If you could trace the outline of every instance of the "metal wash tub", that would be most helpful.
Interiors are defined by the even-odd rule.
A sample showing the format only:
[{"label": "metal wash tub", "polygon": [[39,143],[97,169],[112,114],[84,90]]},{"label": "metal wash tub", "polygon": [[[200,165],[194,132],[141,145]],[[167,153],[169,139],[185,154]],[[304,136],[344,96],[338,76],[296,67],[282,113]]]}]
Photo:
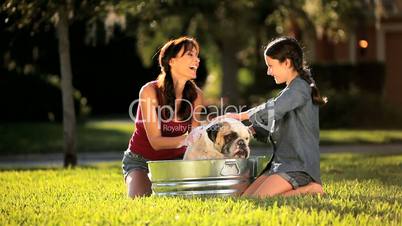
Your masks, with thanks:
[{"label": "metal wash tub", "polygon": [[153,161],[148,162],[149,166],[153,193],[159,196],[189,196],[198,195],[233,196],[240,195],[247,187],[261,172],[266,166],[272,156],[252,156],[248,159],[232,159],[210,160],[196,160],[192,161],[184,160],[175,160]]}]

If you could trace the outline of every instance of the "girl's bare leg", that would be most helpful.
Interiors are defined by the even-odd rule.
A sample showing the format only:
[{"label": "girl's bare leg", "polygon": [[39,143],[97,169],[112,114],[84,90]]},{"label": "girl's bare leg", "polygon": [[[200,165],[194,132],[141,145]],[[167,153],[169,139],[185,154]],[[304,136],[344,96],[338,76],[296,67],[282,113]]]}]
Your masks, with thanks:
[{"label": "girl's bare leg", "polygon": [[242,196],[247,196],[245,197],[249,196],[255,192],[262,183],[266,180],[268,176],[265,175],[261,175],[243,192]]},{"label": "girl's bare leg", "polygon": [[275,174],[268,176],[261,184],[250,196],[255,197],[263,198],[266,197],[270,197],[284,193],[292,190],[292,188],[291,184],[280,176]]},{"label": "girl's bare leg", "polygon": [[288,191],[281,194],[283,196],[292,196],[304,194],[320,194],[320,195],[324,194],[324,192],[322,187],[320,184],[313,182],[310,183],[304,186],[297,188],[298,189]]}]

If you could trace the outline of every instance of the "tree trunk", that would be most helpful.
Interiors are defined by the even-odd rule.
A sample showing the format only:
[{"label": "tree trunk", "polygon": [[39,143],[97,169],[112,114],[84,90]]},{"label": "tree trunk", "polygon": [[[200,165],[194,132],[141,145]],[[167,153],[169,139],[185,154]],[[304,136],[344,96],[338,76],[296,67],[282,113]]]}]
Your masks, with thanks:
[{"label": "tree trunk", "polygon": [[263,44],[261,39],[261,35],[259,31],[256,31],[255,36],[256,40],[255,42],[255,46],[254,51],[255,49],[255,55],[256,63],[254,67],[254,78],[255,82],[254,82],[253,86],[251,86],[249,91],[248,93],[252,95],[265,95],[274,88],[273,86],[273,82],[274,80],[269,76],[267,76],[267,69],[264,62],[265,62],[265,58],[263,50],[265,50],[261,47],[263,47],[265,43]]},{"label": "tree trunk", "polygon": [[237,86],[238,80],[237,76],[238,72],[238,63],[236,57],[237,51],[236,44],[227,39],[222,42],[222,47],[221,49],[222,53],[221,58],[223,74],[222,85],[221,87],[222,93],[221,95],[224,100],[224,104],[236,104],[239,98]]},{"label": "tree trunk", "polygon": [[64,145],[64,150],[65,154],[64,161],[64,167],[72,166],[72,167],[76,166],[77,162],[76,147],[75,135],[76,129],[76,124],[74,102],[73,97],[72,74],[70,58],[69,33],[68,14],[66,5],[61,5],[58,11],[59,20],[56,26],[57,28],[58,41],[60,62],[61,80],[62,101],[63,105],[63,123]]}]

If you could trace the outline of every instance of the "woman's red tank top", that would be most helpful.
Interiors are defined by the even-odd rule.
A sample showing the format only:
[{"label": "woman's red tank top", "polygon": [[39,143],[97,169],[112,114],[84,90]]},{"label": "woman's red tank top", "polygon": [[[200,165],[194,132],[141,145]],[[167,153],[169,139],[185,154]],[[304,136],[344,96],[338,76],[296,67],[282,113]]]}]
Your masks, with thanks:
[{"label": "woman's red tank top", "polygon": [[[135,124],[136,128],[129,142],[129,148],[132,152],[140,155],[149,160],[161,160],[176,159],[181,158],[184,154],[186,147],[184,146],[179,148],[171,149],[154,150],[151,145],[147,136],[142,119],[142,114],[140,106],[138,104],[137,111],[137,116],[135,120]],[[171,137],[180,136],[184,134],[190,130],[191,124],[191,117],[189,120],[182,122],[160,120],[161,132],[162,136],[167,137]],[[154,81],[153,84],[158,93],[159,91],[157,85],[156,81]],[[158,94],[158,100],[159,98],[159,93]]]}]

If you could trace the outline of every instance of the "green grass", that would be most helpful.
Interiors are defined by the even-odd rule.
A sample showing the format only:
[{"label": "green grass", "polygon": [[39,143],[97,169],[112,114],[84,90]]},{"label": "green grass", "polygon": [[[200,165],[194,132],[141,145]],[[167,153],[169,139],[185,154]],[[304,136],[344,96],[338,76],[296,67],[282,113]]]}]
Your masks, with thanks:
[{"label": "green grass", "polygon": [[320,140],[321,144],[377,144],[398,143],[402,143],[402,130],[321,130],[320,135]]},{"label": "green grass", "polygon": [[140,225],[280,225],[402,225],[402,155],[392,155],[323,154],[321,164],[322,174],[326,196],[304,196],[288,198],[249,199],[241,198],[173,198],[151,197],[132,200],[126,198],[124,185],[120,170],[120,163],[108,163],[69,169],[49,169],[13,170],[0,171],[0,225]]},{"label": "green grass", "polygon": [[[63,148],[62,125],[59,123],[4,123],[0,125],[0,154],[17,153],[53,153],[62,152]],[[77,148],[79,152],[114,151],[121,151],[125,149],[132,134],[135,124],[131,121],[103,120],[97,120],[95,121],[90,121],[78,125],[77,138]],[[344,144],[377,144],[402,143],[402,130],[321,130],[321,144],[329,145]],[[254,140],[251,145],[265,145]]]}]

